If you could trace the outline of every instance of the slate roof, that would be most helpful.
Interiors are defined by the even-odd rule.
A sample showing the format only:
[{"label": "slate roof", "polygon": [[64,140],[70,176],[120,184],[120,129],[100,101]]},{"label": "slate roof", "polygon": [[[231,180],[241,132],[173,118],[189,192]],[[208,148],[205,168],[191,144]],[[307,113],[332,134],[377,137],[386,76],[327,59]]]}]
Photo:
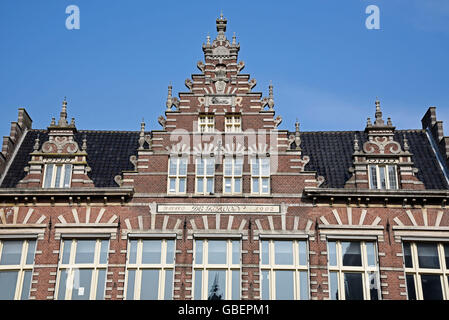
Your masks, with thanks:
[{"label": "slate roof", "polygon": [[[362,131],[335,131],[331,132],[322,131],[318,132],[301,132],[301,147],[304,155],[308,155],[311,159],[305,167],[305,171],[317,171],[318,175],[323,176],[326,180],[320,187],[329,188],[342,188],[351,175],[348,170],[352,165],[353,141],[356,133],[361,147],[367,139],[367,134]],[[118,187],[113,178],[123,171],[135,169],[129,160],[130,156],[137,155],[139,132],[121,131],[78,131],[75,135],[76,140],[81,147],[84,134],[87,140],[88,163],[92,170],[89,174],[96,187]],[[396,130],[394,139],[403,146],[403,134],[406,133],[415,166],[419,170],[417,176],[424,184],[427,189],[449,189],[443,174],[424,130]],[[35,140],[38,134],[41,144],[48,139],[47,130],[30,130],[27,134],[2,183],[1,188],[14,188],[18,182],[25,177],[24,167],[28,165]]]}]

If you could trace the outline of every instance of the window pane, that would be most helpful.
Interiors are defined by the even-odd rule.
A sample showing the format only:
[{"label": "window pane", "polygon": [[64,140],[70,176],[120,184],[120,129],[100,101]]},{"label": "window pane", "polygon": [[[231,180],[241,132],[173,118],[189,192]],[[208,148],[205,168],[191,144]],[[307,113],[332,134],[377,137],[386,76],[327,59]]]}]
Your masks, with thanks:
[{"label": "window pane", "polygon": [[406,279],[408,298],[410,300],[416,300],[416,293],[414,277],[413,275],[408,274],[407,276],[406,274]]},{"label": "window pane", "polygon": [[127,289],[126,300],[134,300],[134,294],[135,280],[136,270],[128,270],[127,285]]},{"label": "window pane", "polygon": [[53,173],[53,169],[54,165],[53,164],[49,164],[46,166],[45,179],[44,184],[44,188],[50,188],[51,186],[51,182]]},{"label": "window pane", "polygon": [[161,240],[143,240],[142,243],[143,243],[142,258],[142,264],[159,264],[161,261]]},{"label": "window pane", "polygon": [[174,244],[175,244],[174,240],[166,240],[167,247],[166,260],[166,264],[173,264],[174,262]]},{"label": "window pane", "polygon": [[234,175],[240,176],[241,174],[242,176],[243,159],[239,158],[236,158],[235,160]]},{"label": "window pane", "polygon": [[176,192],[176,179],[174,178],[170,178],[170,182],[169,189],[170,192]]},{"label": "window pane", "polygon": [[185,176],[187,173],[187,159],[183,158],[180,158],[179,163],[179,175]]},{"label": "window pane", "polygon": [[269,178],[262,178],[262,193],[269,193]]},{"label": "window pane", "polygon": [[69,263],[71,248],[72,244],[72,240],[71,239],[69,240],[64,240],[63,243],[63,251],[62,262],[63,264],[67,264]]},{"label": "window pane", "polygon": [[440,280],[440,276],[438,275],[421,275],[421,280],[423,295],[424,300],[441,300],[443,299],[441,282]]},{"label": "window pane", "polygon": [[241,178],[235,178],[234,184],[235,190],[234,190],[236,193],[240,193],[241,191]]},{"label": "window pane", "polygon": [[396,169],[395,166],[388,166],[388,170],[389,180],[390,189],[397,189],[396,173]]},{"label": "window pane", "polygon": [[262,176],[269,176],[270,174],[270,159],[264,158],[263,158],[260,160],[262,161],[262,165],[261,167],[262,171],[261,172]]},{"label": "window pane", "polygon": [[64,177],[63,187],[67,188],[70,187],[70,182],[72,167],[70,164],[66,164],[65,166],[65,170]]},{"label": "window pane", "polygon": [[262,278],[261,282],[262,286],[262,300],[268,300],[269,298],[269,271],[267,270],[262,270]]},{"label": "window pane", "polygon": [[104,269],[100,269],[98,272],[98,277],[96,295],[96,300],[104,300],[105,287],[106,279],[106,270]]},{"label": "window pane", "polygon": [[186,179],[184,178],[180,178],[179,181],[179,192],[184,193],[182,192],[186,192],[186,182],[185,184]]},{"label": "window pane", "polygon": [[177,175],[177,158],[170,158],[169,165],[169,175]]},{"label": "window pane", "polygon": [[202,264],[203,262],[203,240],[199,240],[195,241],[195,264]]},{"label": "window pane", "polygon": [[307,246],[305,241],[298,241],[299,260],[299,265],[307,265]]},{"label": "window pane", "polygon": [[23,284],[22,285],[21,300],[28,300],[29,298],[29,297],[31,286],[32,271],[31,270],[29,271],[25,271],[24,274]]},{"label": "window pane", "polygon": [[252,181],[253,181],[252,190],[254,193],[259,193],[259,178],[253,178]]},{"label": "window pane", "polygon": [[411,248],[410,243],[406,242],[404,244],[403,242],[404,254],[404,259],[405,267],[408,268],[412,268],[413,266],[411,252]]},{"label": "window pane", "polygon": [[301,271],[300,274],[300,299],[303,300],[308,300],[309,298],[309,290],[308,276],[308,272],[304,271]]},{"label": "window pane", "polygon": [[294,272],[292,271],[275,271],[276,279],[276,300],[293,300],[294,298]]},{"label": "window pane", "polygon": [[92,277],[92,269],[74,269],[74,281],[72,293],[72,300],[89,300],[90,296],[90,292]]},{"label": "window pane", "polygon": [[339,299],[338,288],[338,273],[336,272],[330,272],[330,299],[333,300],[337,300]]},{"label": "window pane", "polygon": [[172,286],[173,284],[173,270],[166,270],[165,273],[165,279],[164,296],[164,300],[172,300],[173,292]]},{"label": "window pane", "polygon": [[93,263],[94,261],[94,257],[96,242],[96,240],[78,240],[77,243],[76,255],[75,259],[75,263],[79,264],[86,263]]},{"label": "window pane", "polygon": [[13,300],[14,298],[16,288],[18,273],[17,271],[1,271],[0,274],[0,300]]},{"label": "window pane", "polygon": [[261,263],[264,264],[269,264],[269,241],[264,240],[262,241],[261,250],[262,250],[261,255]]},{"label": "window pane", "polygon": [[146,269],[142,270],[141,287],[140,300],[156,300],[158,299],[159,277],[159,270],[144,270]]},{"label": "window pane", "polygon": [[379,169],[380,184],[380,189],[386,189],[385,171],[385,167],[381,166],[377,168]]},{"label": "window pane", "polygon": [[337,266],[336,246],[336,242],[332,241],[331,241],[329,242],[328,243],[328,247],[329,265],[332,266]]},{"label": "window pane", "polygon": [[343,266],[362,266],[361,257],[361,253],[360,242],[341,242],[342,251],[343,257]]},{"label": "window pane", "polygon": [[224,172],[225,176],[232,176],[232,159],[226,159],[225,157],[224,164]]},{"label": "window pane", "polygon": [[202,175],[200,176],[204,175],[204,160],[202,158],[198,158],[197,161],[197,175]]},{"label": "window pane", "polygon": [[208,264],[226,264],[226,241],[220,240],[209,240],[208,243]]},{"label": "window pane", "polygon": [[275,257],[275,264],[280,265],[293,265],[293,242],[291,241],[274,241]]},{"label": "window pane", "polygon": [[206,171],[206,173],[209,177],[210,176],[214,175],[215,171],[215,161],[212,157],[211,159],[208,159],[206,165],[207,163]]},{"label": "window pane", "polygon": [[58,291],[58,295],[57,299],[60,300],[64,300],[65,298],[66,293],[67,275],[68,275],[67,270],[62,270],[60,273],[59,286]]},{"label": "window pane", "polygon": [[232,270],[232,295],[231,299],[234,300],[240,300],[240,271],[238,270]]},{"label": "window pane", "polygon": [[204,191],[204,182],[203,178],[197,178],[197,192],[199,193],[203,193]]},{"label": "window pane", "polygon": [[34,263],[35,250],[36,246],[36,241],[34,240],[29,240],[28,243],[28,249],[26,261],[26,264],[29,265]]},{"label": "window pane", "polygon": [[436,269],[440,268],[438,253],[437,244],[433,243],[417,243],[418,259],[420,268],[429,268]]},{"label": "window pane", "polygon": [[360,273],[344,273],[345,300],[363,300],[363,291],[362,274]]},{"label": "window pane", "polygon": [[231,180],[230,178],[226,178],[225,181],[225,192],[227,193],[231,193]]},{"label": "window pane", "polygon": [[57,165],[56,167],[56,171],[55,186],[53,187],[58,188],[60,187],[61,179],[62,166],[61,165]]},{"label": "window pane", "polygon": [[232,264],[240,264],[240,241],[232,241]]},{"label": "window pane", "polygon": [[259,176],[259,163],[258,159],[253,159],[255,158],[251,159],[251,160],[252,173],[250,173],[254,176]]},{"label": "window pane", "polygon": [[202,271],[200,270],[195,270],[195,275],[194,294],[194,299],[197,300],[201,300],[202,286]]},{"label": "window pane", "polygon": [[375,246],[373,242],[366,242],[367,258],[368,266],[375,266],[376,264]]},{"label": "window pane", "polygon": [[376,166],[370,166],[370,188],[373,189],[377,189],[377,177]]},{"label": "window pane", "polygon": [[377,276],[377,272],[368,272],[368,285],[370,292],[370,300],[379,300],[379,285]]},{"label": "window pane", "polygon": [[23,241],[11,241],[7,240],[9,241],[3,241],[2,255],[1,256],[0,261],[0,265],[18,265],[20,264],[21,256],[22,253]]},{"label": "window pane", "polygon": [[223,300],[227,297],[225,297],[226,287],[226,271],[224,270],[209,270],[208,273],[208,300]]},{"label": "window pane", "polygon": [[106,264],[108,259],[109,241],[110,240],[101,240],[100,260],[100,264]]},{"label": "window pane", "polygon": [[137,240],[130,240],[129,249],[129,262],[130,264],[134,264],[136,263],[137,255]]},{"label": "window pane", "polygon": [[444,246],[445,258],[446,265],[446,269],[449,269],[449,244],[445,244]]},{"label": "window pane", "polygon": [[213,184],[213,180],[214,182],[213,178],[207,178],[207,190],[205,190],[209,193],[213,193],[214,191]]}]

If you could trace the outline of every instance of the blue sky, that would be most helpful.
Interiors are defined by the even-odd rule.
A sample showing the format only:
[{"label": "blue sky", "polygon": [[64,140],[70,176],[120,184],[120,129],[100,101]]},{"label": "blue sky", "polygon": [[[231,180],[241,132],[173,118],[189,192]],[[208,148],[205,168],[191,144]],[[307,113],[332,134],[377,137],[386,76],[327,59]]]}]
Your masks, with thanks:
[{"label": "blue sky", "polygon": [[[208,33],[215,39],[215,21],[221,9],[228,20],[228,39],[234,31],[241,46],[239,58],[247,63],[244,72],[257,79],[257,89],[267,95],[269,82],[273,81],[277,113],[285,119],[279,128],[294,130],[294,120],[298,118],[304,131],[327,130],[363,130],[368,116],[373,118],[375,96],[380,98],[385,118],[391,117],[394,125],[401,129],[422,127],[420,121],[429,106],[437,106],[437,118],[444,121],[446,135],[449,130],[449,0],[394,0],[220,1],[157,1],[44,0],[40,1],[0,0],[0,136],[9,135],[10,121],[16,121],[18,107],[25,107],[33,119],[33,128],[47,128],[52,116],[58,117],[63,97],[67,96],[70,117],[75,117],[78,129],[116,130],[139,130],[142,116],[147,124],[147,129],[158,129],[157,116],[164,113],[168,83],[172,81],[174,92],[185,91],[184,80],[197,72],[196,62],[203,59],[201,47]],[[66,7],[72,3],[80,7],[81,21],[80,30],[66,30]],[[367,5],[377,5],[380,9],[380,30],[368,30],[365,26]]]}]

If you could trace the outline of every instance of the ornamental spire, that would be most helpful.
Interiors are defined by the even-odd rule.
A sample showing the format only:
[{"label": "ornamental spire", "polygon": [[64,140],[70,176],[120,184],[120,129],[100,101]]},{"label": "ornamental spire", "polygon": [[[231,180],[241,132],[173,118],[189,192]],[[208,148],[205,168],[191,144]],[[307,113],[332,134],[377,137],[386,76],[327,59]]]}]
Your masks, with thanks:
[{"label": "ornamental spire", "polygon": [[67,117],[67,103],[66,98],[65,96],[62,105],[62,110],[60,113],[60,118],[58,122],[58,126],[59,126],[63,127],[68,126]]},{"label": "ornamental spire", "polygon": [[173,106],[172,93],[172,87],[171,83],[168,87],[168,93],[166,103],[167,110],[171,110],[172,104]]},{"label": "ornamental spire", "polygon": [[218,34],[217,36],[217,40],[220,41],[225,41],[226,39],[226,34],[225,36],[227,21],[227,19],[223,17],[223,13],[221,12],[220,16],[221,17],[216,20],[216,26]]},{"label": "ornamental spire", "polygon": [[376,103],[375,101],[376,109],[374,125],[377,126],[383,126],[384,124],[384,120],[382,118],[382,113],[380,105],[380,102],[376,96]]}]

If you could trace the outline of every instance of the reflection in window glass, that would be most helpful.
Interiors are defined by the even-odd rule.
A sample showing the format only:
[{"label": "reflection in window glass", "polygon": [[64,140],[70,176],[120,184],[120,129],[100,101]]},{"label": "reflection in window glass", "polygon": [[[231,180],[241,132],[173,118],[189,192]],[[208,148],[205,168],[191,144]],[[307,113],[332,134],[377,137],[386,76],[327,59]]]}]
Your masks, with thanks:
[{"label": "reflection in window glass", "polygon": [[14,241],[3,241],[2,253],[1,256],[0,261],[0,265],[19,265],[22,253],[23,241],[18,241],[12,240]]},{"label": "reflection in window glass", "polygon": [[224,300],[225,298],[226,286],[226,271],[224,270],[211,270],[207,273],[209,273],[208,286],[208,300]]},{"label": "reflection in window glass", "polygon": [[439,275],[421,275],[421,287],[422,285],[423,296],[424,300],[442,300],[443,296],[440,277]]},{"label": "reflection in window glass", "polygon": [[342,251],[343,255],[343,266],[362,266],[361,253],[360,243],[355,241],[353,242],[341,242]]},{"label": "reflection in window glass", "polygon": [[440,268],[437,245],[436,243],[418,243],[417,246],[419,266],[421,268],[427,268],[438,269]]},{"label": "reflection in window glass", "polygon": [[72,293],[72,300],[89,300],[92,278],[92,269],[74,269],[74,279]]},{"label": "reflection in window glass", "polygon": [[330,272],[330,296],[331,300],[337,300],[339,299],[338,292],[338,272]]},{"label": "reflection in window glass", "polygon": [[292,265],[293,263],[293,242],[291,241],[274,241],[275,259],[275,264],[280,265]]},{"label": "reflection in window glass", "polygon": [[410,243],[406,242],[404,244],[403,242],[404,256],[404,261],[405,267],[410,268],[414,267],[413,266],[411,250]]},{"label": "reflection in window glass", "polygon": [[362,274],[360,273],[344,273],[344,278],[345,296],[346,300],[363,300],[363,285]]},{"label": "reflection in window glass", "polygon": [[143,264],[159,264],[161,261],[161,240],[143,240],[142,261]]},{"label": "reflection in window glass", "polygon": [[277,271],[275,272],[276,280],[276,299],[279,300],[293,300],[294,298],[294,292],[293,283],[294,285],[293,271]]},{"label": "reflection in window glass", "polygon": [[328,251],[329,265],[332,266],[337,266],[337,259],[336,246],[336,242],[332,241],[329,241],[328,244]]},{"label": "reflection in window glass", "polygon": [[378,276],[377,272],[368,272],[368,284],[370,292],[370,296],[371,300],[379,300],[380,293],[378,280]]},{"label": "reflection in window glass", "polygon": [[414,276],[410,274],[409,273],[406,277],[407,288],[408,298],[410,300],[416,300],[416,292],[415,285]]},{"label": "reflection in window glass", "polygon": [[367,242],[366,244],[367,256],[367,260],[368,266],[375,266],[375,259],[376,255],[375,252],[375,248],[374,243],[370,242]]},{"label": "reflection in window glass", "polygon": [[208,243],[208,264],[226,264],[226,248],[227,244],[226,241],[220,240],[209,240]]},{"label": "reflection in window glass", "polygon": [[77,243],[75,262],[77,264],[92,263],[94,262],[94,258],[96,242],[95,240],[78,240]]}]

